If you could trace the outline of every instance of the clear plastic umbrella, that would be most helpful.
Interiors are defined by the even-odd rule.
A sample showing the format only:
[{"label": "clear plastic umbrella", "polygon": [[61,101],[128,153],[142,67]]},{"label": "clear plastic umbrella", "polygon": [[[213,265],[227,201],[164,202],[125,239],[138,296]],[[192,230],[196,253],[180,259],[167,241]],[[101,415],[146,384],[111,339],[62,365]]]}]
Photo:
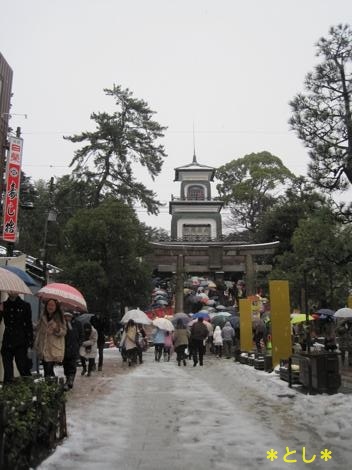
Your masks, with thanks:
[{"label": "clear plastic umbrella", "polygon": [[133,320],[135,323],[140,324],[148,325],[152,323],[152,322],[148,317],[142,310],[138,309],[134,309],[125,313],[120,322],[124,324],[128,322],[129,320]]}]

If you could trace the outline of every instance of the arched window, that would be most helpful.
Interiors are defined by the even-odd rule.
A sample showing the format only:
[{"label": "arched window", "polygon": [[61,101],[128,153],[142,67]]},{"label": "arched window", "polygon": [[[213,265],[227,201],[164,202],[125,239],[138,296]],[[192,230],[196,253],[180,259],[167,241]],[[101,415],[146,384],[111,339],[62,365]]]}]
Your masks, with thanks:
[{"label": "arched window", "polygon": [[187,200],[203,200],[205,199],[204,188],[203,186],[195,185],[191,186],[189,186],[187,192]]}]

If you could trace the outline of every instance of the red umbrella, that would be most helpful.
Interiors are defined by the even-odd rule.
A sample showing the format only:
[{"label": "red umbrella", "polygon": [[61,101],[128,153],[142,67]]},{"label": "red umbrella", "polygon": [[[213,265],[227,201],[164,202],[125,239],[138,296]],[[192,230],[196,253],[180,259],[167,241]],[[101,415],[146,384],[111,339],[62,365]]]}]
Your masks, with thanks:
[{"label": "red umbrella", "polygon": [[43,300],[55,299],[67,307],[83,311],[87,311],[87,305],[85,300],[82,294],[75,288],[67,284],[61,283],[50,283],[45,286],[38,291],[36,295]]}]

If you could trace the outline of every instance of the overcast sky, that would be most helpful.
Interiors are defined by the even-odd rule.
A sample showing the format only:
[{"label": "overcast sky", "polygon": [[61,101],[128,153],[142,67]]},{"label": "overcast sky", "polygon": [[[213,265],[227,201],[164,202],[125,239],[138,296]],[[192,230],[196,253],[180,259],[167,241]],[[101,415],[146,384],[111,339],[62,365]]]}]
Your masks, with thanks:
[{"label": "overcast sky", "polygon": [[[197,158],[200,163],[216,167],[250,153],[266,150],[279,157],[287,167],[297,175],[306,173],[308,159],[306,150],[287,124],[290,113],[288,102],[303,89],[304,78],[317,62],[314,45],[320,37],[327,36],[330,27],[342,22],[352,24],[352,2],[347,0],[145,0],[12,0],[1,5],[0,51],[14,71],[11,127],[21,126],[24,140],[23,169],[34,180],[67,174],[75,146],[61,137],[94,129],[91,112],[113,111],[113,100],[104,95],[103,89],[116,84],[131,90],[137,98],[144,99],[156,113],[155,120],[168,127],[163,143],[168,155],[161,174],[154,182],[136,167],[136,175],[167,204],[171,195],[179,195],[179,184],[173,182],[174,168],[191,162],[193,151],[193,122],[195,129],[195,142]],[[166,205],[157,219],[139,211],[141,219],[151,225],[169,230],[171,219]]]}]

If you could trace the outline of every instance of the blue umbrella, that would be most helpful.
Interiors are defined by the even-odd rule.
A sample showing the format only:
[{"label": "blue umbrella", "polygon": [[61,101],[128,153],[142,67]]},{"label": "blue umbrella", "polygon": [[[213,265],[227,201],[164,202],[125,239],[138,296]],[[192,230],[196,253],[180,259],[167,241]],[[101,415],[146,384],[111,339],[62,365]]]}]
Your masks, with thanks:
[{"label": "blue umbrella", "polygon": [[36,281],[25,271],[15,266],[7,265],[5,266],[1,266],[5,269],[15,274],[19,277],[20,277],[23,282],[28,286],[36,286],[38,285]]},{"label": "blue umbrella", "polygon": [[198,312],[194,314],[193,313],[192,318],[195,319],[201,318],[205,319],[209,319],[209,314],[206,312]]}]

